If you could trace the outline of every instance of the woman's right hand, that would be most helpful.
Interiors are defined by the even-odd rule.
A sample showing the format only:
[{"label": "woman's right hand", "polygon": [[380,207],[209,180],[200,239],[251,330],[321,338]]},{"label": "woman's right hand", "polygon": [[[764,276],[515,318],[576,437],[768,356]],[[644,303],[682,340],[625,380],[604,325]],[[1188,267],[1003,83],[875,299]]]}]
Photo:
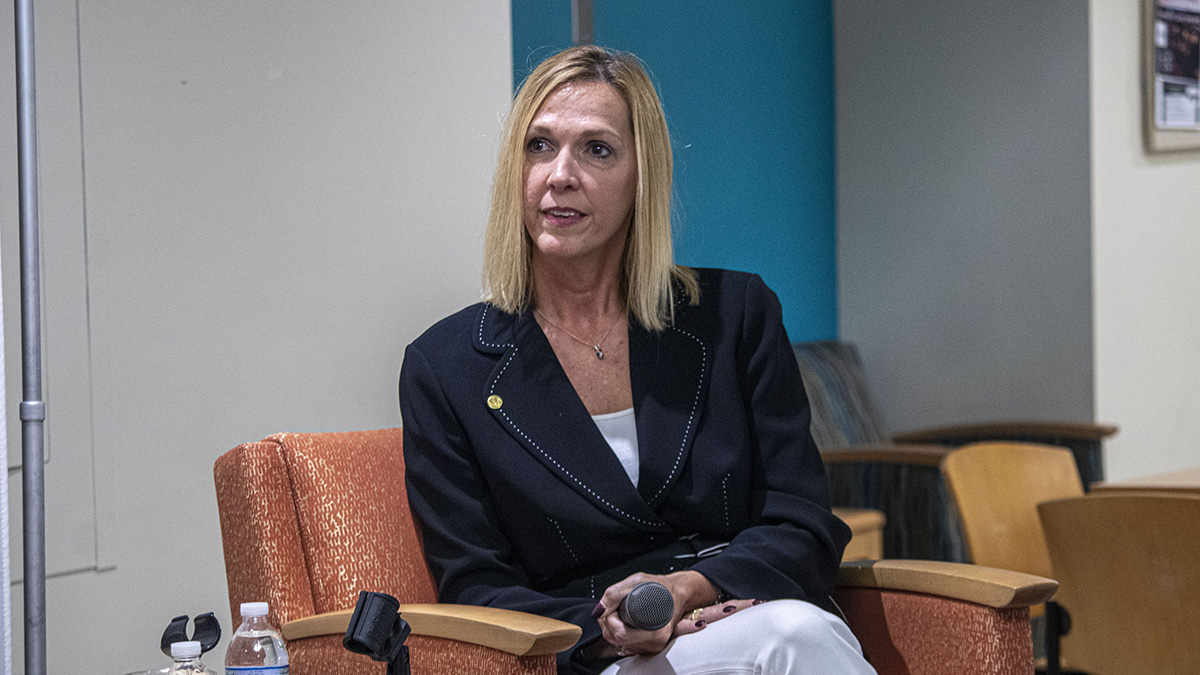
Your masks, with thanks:
[{"label": "woman's right hand", "polygon": [[[710,623],[727,617],[757,602],[753,600],[736,600],[714,605],[718,590],[703,576],[697,572],[685,571],[666,575],[635,574],[607,589],[597,605],[595,614],[608,647],[600,646],[593,652],[597,657],[603,657],[656,654],[662,651],[670,640],[679,636],[698,632]],[[674,600],[675,612],[673,620],[657,631],[638,630],[627,625],[619,618],[618,607],[633,588],[647,581],[658,582],[667,588]]]},{"label": "woman's right hand", "polygon": [[[673,575],[653,575],[637,573],[607,588],[592,614],[597,618],[604,641],[611,645],[608,656],[648,655],[659,653],[673,636],[675,627],[683,613],[681,601],[687,591],[682,585],[688,582]],[[619,616],[619,608],[626,597],[635,587],[646,582],[656,582],[665,586],[672,595],[675,611],[671,621],[658,630],[648,631],[634,628],[624,623]],[[605,655],[602,650],[598,655]]]}]

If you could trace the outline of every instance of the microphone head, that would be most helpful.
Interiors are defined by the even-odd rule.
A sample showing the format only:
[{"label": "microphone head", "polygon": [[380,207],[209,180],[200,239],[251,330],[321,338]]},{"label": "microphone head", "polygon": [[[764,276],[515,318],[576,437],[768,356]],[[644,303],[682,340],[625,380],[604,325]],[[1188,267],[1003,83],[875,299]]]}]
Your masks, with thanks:
[{"label": "microphone head", "polygon": [[674,600],[669,590],[664,586],[656,582],[643,582],[634,588],[623,600],[618,611],[619,616],[624,623],[633,628],[650,631],[657,630],[667,625],[674,616]]}]

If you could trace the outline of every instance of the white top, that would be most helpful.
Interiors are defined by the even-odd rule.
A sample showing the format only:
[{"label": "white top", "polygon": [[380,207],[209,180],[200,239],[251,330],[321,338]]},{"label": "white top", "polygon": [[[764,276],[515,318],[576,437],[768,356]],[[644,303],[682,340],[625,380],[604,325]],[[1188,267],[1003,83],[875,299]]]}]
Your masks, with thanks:
[{"label": "white top", "polygon": [[181,641],[170,644],[171,657],[176,660],[191,659],[199,657],[202,651],[200,642],[196,641]]},{"label": "white top", "polygon": [[630,408],[612,413],[591,416],[595,423],[613,451],[622,464],[632,483],[637,486],[639,478],[639,452],[634,408]]},{"label": "white top", "polygon": [[264,602],[244,602],[240,604],[240,613],[243,618],[249,617],[264,616],[268,615],[268,603]]}]

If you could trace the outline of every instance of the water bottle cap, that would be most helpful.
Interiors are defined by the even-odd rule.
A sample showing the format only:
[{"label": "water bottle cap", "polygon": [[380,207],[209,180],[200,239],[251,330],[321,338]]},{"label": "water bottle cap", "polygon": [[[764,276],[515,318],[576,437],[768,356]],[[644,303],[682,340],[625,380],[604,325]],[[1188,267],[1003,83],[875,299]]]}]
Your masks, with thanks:
[{"label": "water bottle cap", "polygon": [[250,617],[255,617],[266,616],[268,612],[268,603],[264,602],[245,602],[240,604],[240,613],[243,618]]},{"label": "water bottle cap", "polygon": [[187,659],[199,657],[201,654],[201,644],[197,641],[180,641],[171,644],[171,655],[173,659]]}]

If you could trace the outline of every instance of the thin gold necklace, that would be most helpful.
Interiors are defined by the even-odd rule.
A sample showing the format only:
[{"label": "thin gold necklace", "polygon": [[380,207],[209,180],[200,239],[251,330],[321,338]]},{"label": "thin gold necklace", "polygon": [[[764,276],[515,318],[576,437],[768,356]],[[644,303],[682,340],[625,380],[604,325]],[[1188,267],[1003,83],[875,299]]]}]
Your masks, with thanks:
[{"label": "thin gold necklace", "polygon": [[619,314],[603,337],[594,344],[588,342],[578,337],[565,328],[554,322],[538,309],[532,311],[552,326],[562,331],[579,343],[592,348],[598,360],[604,360],[604,353],[601,346],[603,342],[607,339],[623,315]]}]

